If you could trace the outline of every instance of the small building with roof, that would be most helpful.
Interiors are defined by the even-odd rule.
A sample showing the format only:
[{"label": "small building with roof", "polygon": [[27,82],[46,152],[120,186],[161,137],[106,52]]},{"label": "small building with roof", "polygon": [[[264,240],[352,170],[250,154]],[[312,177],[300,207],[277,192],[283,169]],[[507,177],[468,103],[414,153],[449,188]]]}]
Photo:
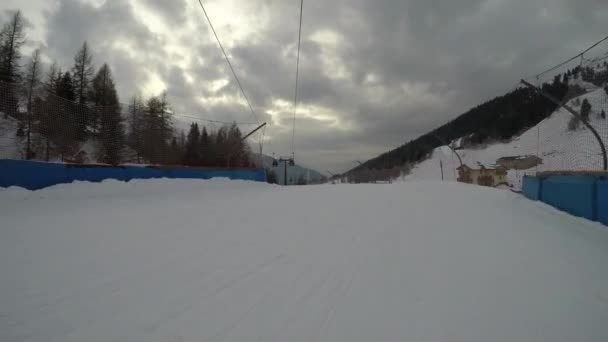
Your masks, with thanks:
[{"label": "small building with roof", "polygon": [[481,165],[479,169],[472,168],[465,164],[457,168],[458,172],[458,176],[457,181],[465,183],[474,184],[485,186],[494,187],[501,185],[508,184],[507,171],[505,167],[499,165],[497,168],[488,168],[483,165]]}]

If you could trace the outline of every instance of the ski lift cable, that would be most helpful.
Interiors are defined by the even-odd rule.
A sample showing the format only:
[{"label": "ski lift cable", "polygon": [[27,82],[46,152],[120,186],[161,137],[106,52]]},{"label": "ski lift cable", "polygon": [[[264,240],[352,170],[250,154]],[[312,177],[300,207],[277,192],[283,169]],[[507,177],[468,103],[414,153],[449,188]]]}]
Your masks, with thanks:
[{"label": "ski lift cable", "polygon": [[295,134],[296,126],[297,104],[298,96],[299,74],[300,53],[301,43],[302,22],[303,12],[303,4],[304,0],[300,0],[300,16],[299,20],[298,41],[297,53],[296,66],[296,75],[294,97],[294,108],[292,128],[292,138],[291,147],[292,157],[295,157]]},{"label": "ski lift cable", "polygon": [[257,123],[247,122],[238,122],[234,121],[232,122],[224,121],[209,119],[204,118],[190,115],[178,114],[173,113],[173,116],[177,117],[190,119],[199,121],[229,125],[235,123],[238,125],[245,125],[249,126],[254,125],[258,125]]},{"label": "ski lift cable", "polygon": [[221,50],[230,69],[240,89],[242,94],[245,99],[254,118],[258,125],[260,122],[247,96],[230,60],[219,38],[204,6],[201,0],[197,0],[211,29]]},{"label": "ski lift cable", "polygon": [[591,50],[603,42],[607,40],[608,40],[608,36],[606,36],[589,47],[580,53],[563,62],[552,67],[534,76],[534,77],[538,77],[542,76],[563,66],[577,59],[578,58],[583,57],[585,53]]}]

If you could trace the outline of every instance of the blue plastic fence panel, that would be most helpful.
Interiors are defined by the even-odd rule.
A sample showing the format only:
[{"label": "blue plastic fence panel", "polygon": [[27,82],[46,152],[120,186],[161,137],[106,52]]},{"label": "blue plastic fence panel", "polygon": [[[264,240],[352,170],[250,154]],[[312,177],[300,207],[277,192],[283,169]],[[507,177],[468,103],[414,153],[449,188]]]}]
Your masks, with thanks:
[{"label": "blue plastic fence panel", "polygon": [[137,179],[145,179],[164,178],[169,178],[169,173],[160,168],[148,167],[131,166],[127,166],[125,169],[128,180]]},{"label": "blue plastic fence panel", "polygon": [[208,170],[207,178],[227,178],[235,180],[245,180],[261,182],[266,182],[266,174],[264,169],[252,169],[250,170]]},{"label": "blue plastic fence panel", "polygon": [[227,171],[229,170],[208,170],[207,176],[209,179],[214,178],[228,178],[233,179],[234,175],[233,173],[229,172]]},{"label": "blue plastic fence panel", "polygon": [[265,169],[246,170],[181,168],[174,168],[123,166],[89,165],[70,165],[40,162],[15,160],[0,160],[0,187],[18,186],[31,190],[35,190],[62,183],[70,183],[74,181],[100,182],[106,179],[113,179],[123,181],[128,181],[134,179],[167,178],[209,179],[219,177],[263,182],[266,180]]},{"label": "blue plastic fence panel", "polygon": [[63,164],[14,160],[0,160],[0,187],[18,186],[30,190],[36,190],[58,184],[71,182],[66,175],[66,170]]},{"label": "blue plastic fence panel", "polygon": [[597,181],[596,185],[597,207],[596,205],[597,220],[603,224],[608,225],[608,180],[605,179]]},{"label": "blue plastic fence panel", "polygon": [[259,169],[255,170],[237,170],[237,178],[235,179],[251,180],[249,181],[265,182],[266,180],[266,173],[264,169]]},{"label": "blue plastic fence panel", "polygon": [[170,172],[171,178],[207,179],[216,178],[227,178],[235,180],[246,180],[262,182],[266,182],[266,177],[265,170],[261,169],[243,170],[233,169],[235,170],[225,169],[209,169],[183,168],[181,169],[172,169]]},{"label": "blue plastic fence panel", "polygon": [[207,179],[211,178],[210,173],[212,171],[208,170],[191,168],[177,168],[169,170],[170,178],[181,179]]},{"label": "blue plastic fence panel", "polygon": [[523,187],[522,191],[525,197],[532,200],[539,200],[541,192],[542,184],[542,180],[539,178],[525,175],[523,179]]},{"label": "blue plastic fence panel", "polygon": [[121,181],[125,181],[128,180],[127,174],[125,168],[119,166],[113,167],[107,166],[85,165],[66,165],[67,174],[70,181],[77,181],[100,182],[107,179],[113,179]]},{"label": "blue plastic fence panel", "polygon": [[583,217],[592,220],[596,220],[596,177],[590,176],[551,176],[543,180],[541,191],[541,200],[546,203],[565,211],[573,215]]}]

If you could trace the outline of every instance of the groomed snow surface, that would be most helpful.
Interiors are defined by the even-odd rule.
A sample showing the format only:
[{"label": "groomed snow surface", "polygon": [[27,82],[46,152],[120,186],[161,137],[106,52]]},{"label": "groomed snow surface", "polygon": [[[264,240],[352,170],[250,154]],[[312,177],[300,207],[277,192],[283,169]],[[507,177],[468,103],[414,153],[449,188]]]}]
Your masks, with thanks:
[{"label": "groomed snow surface", "polygon": [[76,183],[33,192],[17,189],[0,189],[0,341],[148,341],[343,341],[347,342],[394,341],[506,342],[521,341],[608,341],[608,228],[573,217],[510,192],[454,183],[413,182],[388,185],[331,185],[288,188],[240,181],[149,180],[124,183],[109,180],[100,184]]}]

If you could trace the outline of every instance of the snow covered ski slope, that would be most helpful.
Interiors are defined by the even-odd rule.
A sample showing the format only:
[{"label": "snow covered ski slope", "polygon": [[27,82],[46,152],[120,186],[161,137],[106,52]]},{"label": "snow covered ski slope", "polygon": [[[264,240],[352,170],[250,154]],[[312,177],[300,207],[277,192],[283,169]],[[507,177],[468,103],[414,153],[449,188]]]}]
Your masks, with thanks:
[{"label": "snow covered ski slope", "polygon": [[70,342],[75,341],[346,341],[448,341],[452,342],[501,341],[608,341],[608,229],[531,201],[510,192],[454,183],[409,182],[390,185],[354,185],[283,187],[236,181],[149,180],[124,183],[109,181],[99,184],[82,183],[62,185],[35,192],[0,188],[0,341]]}]

